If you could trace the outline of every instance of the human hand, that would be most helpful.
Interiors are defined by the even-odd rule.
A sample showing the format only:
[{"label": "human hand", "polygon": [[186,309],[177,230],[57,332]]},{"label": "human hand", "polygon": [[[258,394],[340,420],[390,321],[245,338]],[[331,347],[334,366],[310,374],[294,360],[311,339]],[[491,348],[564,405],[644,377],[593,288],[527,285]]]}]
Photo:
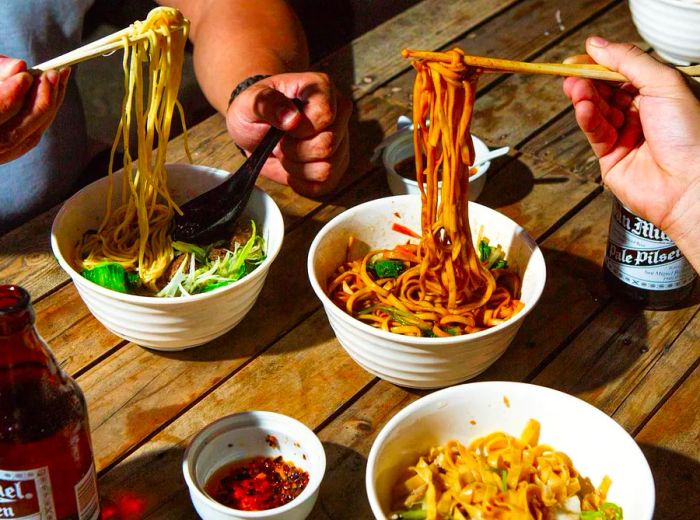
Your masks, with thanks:
[{"label": "human hand", "polygon": [[0,56],[0,165],[15,159],[37,146],[43,133],[52,122],[63,99],[70,69],[65,69],[61,72],[48,70],[35,78],[30,74],[24,61]]},{"label": "human hand", "polygon": [[[271,125],[284,130],[286,134],[277,146],[263,168],[261,174],[279,183],[287,184],[300,194],[307,196],[317,196],[328,192],[337,185],[349,164],[348,122],[352,111],[352,103],[337,90],[326,74],[312,72],[279,74],[259,81],[246,89],[231,103],[226,116],[228,130],[236,143],[250,153],[254,150]],[[298,111],[290,98],[298,98],[304,102],[303,112]]]},{"label": "human hand", "polygon": [[577,120],[599,160],[603,181],[620,200],[635,213],[657,225],[678,243],[696,228],[699,215],[696,202],[700,196],[700,103],[678,71],[662,64],[633,45],[612,43],[598,37],[591,37],[586,42],[587,57],[575,57],[572,61],[593,61],[625,75],[631,82],[615,88],[612,84],[568,77],[564,83],[564,91],[573,102]]}]

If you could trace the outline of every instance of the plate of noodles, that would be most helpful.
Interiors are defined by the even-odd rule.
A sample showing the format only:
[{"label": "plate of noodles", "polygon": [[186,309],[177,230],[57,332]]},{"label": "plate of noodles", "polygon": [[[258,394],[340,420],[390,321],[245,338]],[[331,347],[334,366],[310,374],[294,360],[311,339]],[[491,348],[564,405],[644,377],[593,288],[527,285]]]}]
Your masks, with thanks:
[{"label": "plate of noodles", "polygon": [[[283,243],[284,225],[281,213],[272,198],[255,187],[244,213],[243,223],[255,222],[255,234],[264,244],[264,258],[256,262],[252,269],[239,279],[209,291],[173,297],[158,297],[152,294],[133,294],[126,290],[122,292],[103,286],[87,278],[75,259],[86,235],[91,236],[104,220],[105,210],[104,198],[109,190],[109,178],[103,178],[85,187],[66,202],[54,220],[51,239],[52,249],[59,263],[72,279],[81,297],[94,316],[110,330],[119,336],[140,345],[162,350],[178,350],[203,344],[223,334],[240,322],[254,304],[262,288],[270,267]],[[186,164],[166,165],[170,192],[175,202],[180,203],[220,184],[231,173],[220,169]],[[187,262],[182,261],[177,269],[171,269],[175,275],[180,268],[188,273],[198,272],[196,252],[192,252]],[[237,247],[224,243],[220,249],[208,251],[223,259]],[[120,183],[116,181],[112,200],[118,202],[120,195]],[[114,173],[115,181],[121,180],[123,171]],[[252,233],[243,240],[247,245],[253,237]],[[173,255],[183,255],[173,248]]]},{"label": "plate of noodles", "polygon": [[[52,227],[52,249],[61,266],[71,277],[88,308],[108,329],[125,339],[156,349],[175,350],[203,344],[231,329],[242,319],[255,302],[270,266],[281,246],[283,234],[282,218],[274,200],[256,188],[237,226],[204,243],[193,244],[174,241],[171,235],[173,217],[182,213],[180,205],[222,183],[230,173],[202,166],[166,165],[172,119],[179,116],[185,128],[184,111],[177,99],[189,26],[189,21],[175,8],[157,7],[146,18],[115,34],[122,45],[124,84],[121,118],[115,133],[107,176],[89,185],[69,199],[58,213]],[[119,147],[123,147],[123,169],[114,172],[114,157]],[[130,149],[130,138],[136,136],[137,150]],[[185,131],[184,146],[187,157],[191,160]]]},{"label": "plate of noodles", "polygon": [[405,520],[530,519],[555,520],[652,520],[655,494],[653,477],[643,453],[625,430],[600,410],[568,394],[535,385],[507,382],[482,382],[462,385],[439,391],[418,400],[397,413],[379,433],[369,454],[366,472],[366,488],[371,508],[377,519]]}]

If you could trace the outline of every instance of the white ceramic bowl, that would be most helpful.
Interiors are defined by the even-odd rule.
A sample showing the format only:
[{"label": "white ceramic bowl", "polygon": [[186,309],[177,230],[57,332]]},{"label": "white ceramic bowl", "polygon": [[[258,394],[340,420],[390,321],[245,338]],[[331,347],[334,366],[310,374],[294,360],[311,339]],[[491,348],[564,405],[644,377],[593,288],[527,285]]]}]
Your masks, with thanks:
[{"label": "white ceramic bowl", "polygon": [[417,388],[436,388],[455,384],[476,376],[498,359],[512,340],[526,316],[536,304],[542,292],[546,276],[545,262],[538,246],[522,227],[496,211],[473,202],[468,203],[471,228],[475,237],[481,225],[492,244],[499,244],[505,249],[509,263],[519,271],[522,279],[522,300],[526,306],[512,318],[495,327],[473,334],[442,338],[418,338],[382,331],[353,318],[334,304],[326,294],[326,282],[339,265],[344,262],[348,240],[352,236],[369,245],[369,249],[391,248],[407,239],[406,235],[391,230],[392,222],[398,222],[414,230],[420,230],[420,196],[406,195],[374,200],[349,209],[330,221],[317,235],[310,248],[308,263],[308,272],[313,289],[322,302],[330,323],[339,341],[353,359],[369,372],[398,385]]},{"label": "white ceramic bowl", "polygon": [[[414,156],[413,135],[412,129],[399,130],[382,151],[382,161],[386,172],[388,185],[394,195],[412,194],[416,195],[421,194],[416,180],[406,178],[397,173],[395,166],[403,160]],[[477,137],[472,135],[477,166],[477,170],[469,179],[469,200],[475,201],[482,191],[486,182],[486,173],[490,166],[490,160],[479,165],[479,158],[488,153],[489,149],[484,142]]]},{"label": "white ceramic bowl", "polygon": [[[254,519],[277,520],[302,520],[309,515],[317,499],[320,484],[324,475],[326,462],[324,449],[319,439],[310,429],[300,422],[287,416],[270,412],[250,411],[224,417],[210,424],[193,438],[184,454],[183,471],[194,507],[203,520],[235,520]],[[309,473],[309,482],[300,495],[290,502],[280,507],[262,511],[245,511],[229,508],[215,501],[204,492],[204,485],[212,474],[227,463],[256,456],[275,457],[279,455]],[[278,447],[269,446],[267,435],[273,435],[278,441]]]},{"label": "white ceramic bowl", "polygon": [[391,508],[391,488],[395,484],[401,470],[413,464],[432,447],[440,445],[451,439],[459,439],[464,445],[477,438],[499,430],[519,437],[529,419],[535,419],[541,423],[540,442],[551,446],[569,455],[577,469],[597,486],[606,474],[613,480],[607,499],[623,507],[625,519],[650,520],[654,511],[655,493],[652,474],[644,456],[634,440],[612,419],[596,408],[577,398],[552,389],[523,383],[501,382],[482,382],[462,385],[436,392],[409,405],[394,416],[379,433],[370,451],[366,472],[366,488],[370,505],[376,518],[385,520]]},{"label": "white ceramic bowl", "polygon": [[693,0],[630,0],[629,5],[633,20],[640,34],[657,52],[664,59],[677,65],[688,65],[694,62],[700,62],[700,2]]},{"label": "white ceramic bowl", "polygon": [[[76,244],[85,231],[98,228],[104,214],[104,204],[108,183],[106,177],[87,186],[65,202],[53,223],[51,241],[53,252],[62,268],[69,274],[86,306],[98,320],[116,335],[140,345],[160,350],[179,350],[203,344],[225,333],[240,322],[256,301],[270,267],[282,245],[284,230],[282,215],[272,198],[257,188],[253,191],[245,213],[254,218],[266,243],[267,259],[251,273],[237,282],[217,290],[188,297],[161,298],[124,294],[104,288],[82,277],[68,261]],[[213,168],[183,164],[167,165],[170,192],[176,202],[184,202],[218,185],[228,176],[229,172]],[[116,173],[114,199],[121,195],[121,171]]]}]

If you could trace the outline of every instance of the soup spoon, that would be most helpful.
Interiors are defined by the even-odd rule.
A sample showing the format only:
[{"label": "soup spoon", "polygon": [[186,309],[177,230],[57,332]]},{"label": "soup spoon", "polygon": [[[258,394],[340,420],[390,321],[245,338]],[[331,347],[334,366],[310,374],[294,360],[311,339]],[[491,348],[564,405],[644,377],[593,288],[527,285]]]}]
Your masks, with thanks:
[{"label": "soup spoon", "polygon": [[[182,215],[176,215],[173,221],[173,230],[172,235],[174,240],[193,243],[203,243],[215,239],[234,223],[243,212],[248,202],[258,176],[264,164],[284,134],[282,130],[271,127],[254,151],[240,168],[224,182],[218,186],[200,195],[181,206]],[[302,102],[297,99],[292,100],[300,111],[303,107]]]}]

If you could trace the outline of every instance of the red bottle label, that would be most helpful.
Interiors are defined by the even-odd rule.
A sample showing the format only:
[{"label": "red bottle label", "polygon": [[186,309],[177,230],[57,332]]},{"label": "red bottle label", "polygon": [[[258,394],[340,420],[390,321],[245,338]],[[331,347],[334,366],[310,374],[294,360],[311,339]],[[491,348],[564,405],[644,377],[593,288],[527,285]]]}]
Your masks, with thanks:
[{"label": "red bottle label", "polygon": [[27,520],[56,520],[51,484],[47,467],[36,468],[36,469],[17,471],[0,470],[0,519]]}]

